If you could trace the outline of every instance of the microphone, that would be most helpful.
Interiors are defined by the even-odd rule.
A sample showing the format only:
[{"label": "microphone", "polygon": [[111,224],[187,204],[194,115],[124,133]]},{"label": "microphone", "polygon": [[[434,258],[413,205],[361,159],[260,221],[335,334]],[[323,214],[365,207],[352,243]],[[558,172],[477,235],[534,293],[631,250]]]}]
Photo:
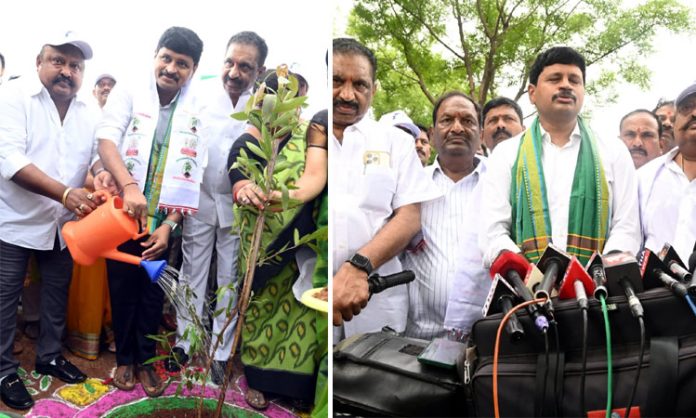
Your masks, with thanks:
[{"label": "microphone", "polygon": [[659,254],[659,258],[673,275],[683,282],[689,283],[688,287],[690,292],[696,293],[696,283],[693,284],[692,275],[686,267],[674,248],[669,243],[665,243]]},{"label": "microphone", "polygon": [[[505,278],[522,300],[526,302],[534,299],[530,291],[525,285],[521,277],[525,276],[530,266],[529,262],[520,254],[507,250],[503,250],[493,263],[490,269],[491,278],[498,274]],[[541,313],[536,305],[533,304],[526,307],[528,313],[532,317],[537,328],[544,333],[548,330],[549,322],[547,318]]]},{"label": "microphone", "polygon": [[607,299],[608,295],[606,285],[607,281],[602,257],[598,252],[594,252],[587,265],[586,270],[593,280],[595,288],[593,295],[598,301],[601,298]]},{"label": "microphone", "polygon": [[535,293],[535,298],[545,297],[550,300],[552,289],[563,276],[571,260],[567,254],[552,244],[549,244],[537,264],[538,268],[544,273],[541,283]]},{"label": "microphone", "polygon": [[[516,303],[515,302],[519,297],[511,285],[500,275],[496,273],[482,310],[483,316],[487,316],[501,312],[505,315],[511,310]],[[516,314],[513,313],[506,324],[505,328],[510,337],[513,342],[521,340],[524,336],[524,330]]]},{"label": "microphone", "polygon": [[665,273],[665,265],[652,251],[646,248],[641,254],[641,269],[643,277],[644,287],[648,289],[660,287],[663,285],[670,289],[674,294],[680,297],[687,297],[687,288],[681,283]]},{"label": "microphone", "polygon": [[690,256],[688,262],[688,266],[690,272],[691,270],[692,275],[696,275],[696,251],[694,251]]},{"label": "microphone", "polygon": [[643,315],[643,309],[641,304],[635,293],[643,291],[640,268],[636,258],[628,254],[620,252],[615,252],[604,257],[604,261],[605,269],[609,291],[612,295],[623,294],[627,297],[629,306],[632,314],[635,318],[641,318]]},{"label": "microphone", "polygon": [[595,283],[574,255],[571,260],[564,276],[559,286],[559,299],[568,299],[575,298],[580,308],[585,310],[589,308],[589,303],[587,297],[587,293],[592,294],[596,287]]}]

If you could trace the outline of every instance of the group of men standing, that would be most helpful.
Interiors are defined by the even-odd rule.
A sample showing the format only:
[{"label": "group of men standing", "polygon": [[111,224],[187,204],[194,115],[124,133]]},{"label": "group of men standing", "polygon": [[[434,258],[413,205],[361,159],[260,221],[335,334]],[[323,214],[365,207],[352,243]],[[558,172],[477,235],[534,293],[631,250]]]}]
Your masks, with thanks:
[{"label": "group of men standing", "polygon": [[[149,260],[166,259],[171,234],[178,233],[184,216],[182,280],[188,281],[197,295],[195,311],[202,316],[212,249],[218,250],[217,286],[231,288],[217,304],[227,308],[235,292],[238,239],[232,232],[232,191],[227,174],[227,156],[232,143],[242,134],[245,124],[228,116],[244,108],[257,77],[263,73],[267,49],[265,41],[254,32],[240,32],[229,39],[220,78],[200,87],[192,83],[204,46],[196,33],[184,27],[171,27],[162,34],[155,50],[152,72],[143,73],[139,84],[116,87],[102,110],[83,101],[77,94],[82,84],[86,60],[93,58],[90,44],[70,31],[44,44],[36,60],[37,77],[25,77],[0,89],[0,395],[3,402],[14,409],[29,409],[34,402],[17,373],[19,364],[12,354],[17,308],[30,254],[35,254],[41,277],[41,330],[37,345],[36,371],[73,384],[84,381],[87,376],[61,354],[72,261],[59,230],[67,220],[88,215],[105,200],[82,188],[89,170],[94,177],[94,188],[122,194],[124,211],[150,233],[146,237],[124,243],[118,249]],[[110,259],[107,263],[116,346],[117,365],[113,382],[121,390],[133,390],[138,379],[148,396],[160,396],[167,384],[147,361],[155,356],[156,342],[147,335],[157,334],[163,310],[163,291],[140,268]],[[180,317],[176,353],[182,362],[189,347],[182,336],[191,318]],[[214,359],[223,364],[230,355],[233,327],[229,327]],[[112,77],[99,77],[94,94],[97,99],[105,99],[113,86]],[[224,311],[213,319],[213,333],[218,333],[225,315]],[[223,366],[213,380],[221,383]]]},{"label": "group of men standing", "polygon": [[[411,337],[426,339],[445,336],[464,341],[481,313],[491,282],[488,269],[503,251],[521,253],[531,262],[536,262],[550,243],[586,262],[587,254],[619,251],[635,255],[644,247],[657,251],[668,241],[686,261],[696,242],[696,185],[696,86],[690,86],[675,100],[672,120],[668,106],[657,106],[663,115],[641,110],[628,115],[619,123],[622,141],[605,133],[596,133],[580,115],[585,93],[585,59],[570,47],[554,47],[540,53],[531,68],[527,93],[538,114],[525,128],[520,107],[511,99],[495,98],[481,108],[475,100],[458,90],[445,93],[434,103],[430,141],[438,156],[424,168],[415,166],[416,151],[403,152],[404,141],[412,145],[414,139],[399,129],[379,127],[364,116],[376,89],[376,61],[371,51],[353,39],[334,39],[332,167],[337,168],[330,180],[331,195],[343,203],[332,206],[333,256],[333,320],[338,338],[360,332],[373,332],[388,326]],[[415,282],[370,298],[365,278],[374,272],[386,274],[403,269],[415,271]],[[668,151],[636,172],[638,157],[645,157],[643,144],[630,152],[629,135],[641,140],[645,137],[644,121],[653,122],[655,143]],[[632,116],[641,117],[639,125]]]}]

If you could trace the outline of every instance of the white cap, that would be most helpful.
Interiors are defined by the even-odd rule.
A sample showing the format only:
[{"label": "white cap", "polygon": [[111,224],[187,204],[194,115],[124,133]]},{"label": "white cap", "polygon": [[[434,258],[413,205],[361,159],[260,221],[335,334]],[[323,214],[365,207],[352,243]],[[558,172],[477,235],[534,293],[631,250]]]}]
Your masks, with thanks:
[{"label": "white cap", "polygon": [[401,110],[397,110],[386,114],[382,116],[379,120],[380,123],[387,123],[391,125],[404,128],[410,132],[415,139],[420,135],[420,129],[413,122],[410,118],[405,112]]},{"label": "white cap", "polygon": [[102,79],[106,79],[107,78],[112,80],[115,82],[116,82],[116,78],[112,75],[108,73],[102,73],[104,74],[100,74],[96,79],[94,85],[96,86]]},{"label": "white cap", "polygon": [[91,46],[74,32],[72,31],[68,31],[54,37],[50,42],[46,42],[45,45],[56,47],[69,44],[74,46],[79,49],[82,53],[86,61],[92,58],[93,54]]}]

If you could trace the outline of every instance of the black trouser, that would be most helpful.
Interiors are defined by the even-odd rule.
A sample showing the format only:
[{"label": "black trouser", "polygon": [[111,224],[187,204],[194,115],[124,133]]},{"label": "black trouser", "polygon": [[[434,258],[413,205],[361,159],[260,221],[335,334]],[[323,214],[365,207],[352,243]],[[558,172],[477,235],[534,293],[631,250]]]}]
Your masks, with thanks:
[{"label": "black trouser", "polygon": [[[117,366],[126,365],[141,364],[156,355],[156,341],[146,336],[157,334],[162,317],[164,293],[158,284],[152,282],[143,267],[107,259],[107,268],[112,314],[113,329],[115,337]],[[118,247],[119,251],[140,256],[144,249],[140,244],[145,238],[136,241],[130,240]],[[168,250],[159,258],[166,260],[168,256]]]},{"label": "black trouser", "polygon": [[62,250],[56,236],[54,248],[46,251],[29,249],[0,241],[0,377],[16,372],[19,364],[12,354],[13,345],[16,329],[17,307],[22,290],[30,254],[35,254],[41,278],[40,315],[40,331],[36,351],[36,361],[40,363],[48,363],[61,354],[62,348],[61,338],[65,329],[68,293],[71,278],[73,263],[67,248]]}]

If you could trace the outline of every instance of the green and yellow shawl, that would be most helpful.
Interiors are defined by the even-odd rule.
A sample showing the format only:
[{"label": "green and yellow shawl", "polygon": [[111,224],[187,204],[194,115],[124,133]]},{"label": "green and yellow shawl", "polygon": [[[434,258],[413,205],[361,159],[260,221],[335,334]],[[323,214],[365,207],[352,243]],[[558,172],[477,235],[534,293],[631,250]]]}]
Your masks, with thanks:
[{"label": "green and yellow shawl", "polygon": [[[531,262],[536,263],[551,241],[552,234],[547,197],[546,185],[542,163],[542,145],[539,118],[537,117],[530,128],[525,132],[520,143],[516,161],[512,169],[512,182],[510,192],[513,226],[511,230],[512,238],[522,250],[526,258]],[[567,248],[568,254],[576,256],[582,264],[586,263],[594,251],[602,252],[608,233],[609,207],[609,193],[605,173],[598,153],[596,141],[591,130],[586,125],[582,118],[578,118],[581,138],[580,148],[571,192]]]}]

